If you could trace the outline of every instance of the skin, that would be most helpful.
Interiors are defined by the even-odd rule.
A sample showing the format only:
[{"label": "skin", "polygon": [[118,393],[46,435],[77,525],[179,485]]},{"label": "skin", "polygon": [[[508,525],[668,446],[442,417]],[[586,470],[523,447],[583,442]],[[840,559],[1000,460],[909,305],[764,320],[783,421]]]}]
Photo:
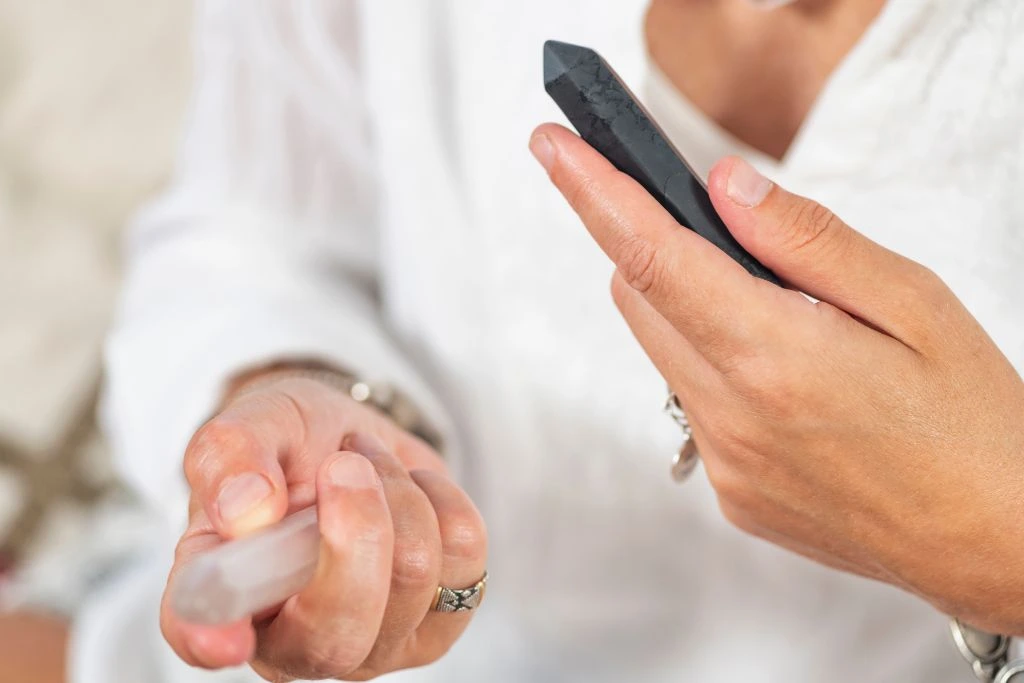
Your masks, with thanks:
[{"label": "skin", "polygon": [[[282,368],[247,376],[232,391],[219,414],[198,431],[185,453],[185,472],[192,489],[189,525],[179,544],[168,584],[195,553],[276,522],[286,514],[316,503],[322,538],[320,562],[308,587],[271,612],[219,628],[184,623],[172,612],[166,594],[160,617],[164,636],[181,658],[194,666],[215,669],[246,663],[267,680],[321,679],[366,680],[395,670],[429,664],[444,655],[466,627],[473,613],[443,614],[429,610],[439,585],[462,588],[475,584],[485,572],[487,548],[485,525],[471,500],[447,475],[443,461],[429,446],[395,426],[381,414],[352,400],[332,384]],[[261,481],[266,497],[250,505],[226,504],[225,491],[237,491],[236,481]]]},{"label": "skin", "polygon": [[22,683],[29,681],[36,683],[60,683],[66,679],[66,643],[68,635],[68,626],[64,619],[45,615],[18,612],[0,616],[0,683]]},{"label": "skin", "polygon": [[826,82],[883,8],[886,0],[804,0],[767,12],[747,0],[718,0],[712,3],[695,0],[652,0],[644,26],[649,55],[678,90],[699,109],[736,138],[773,157],[783,158]]},{"label": "skin", "polygon": [[1024,634],[1024,554],[1020,550],[1017,505],[1024,491],[1023,382],[1012,366],[947,286],[931,271],[866,239],[821,205],[778,188],[736,157],[721,161],[710,174],[709,191],[715,207],[738,242],[792,287],[786,290],[752,277],[709,242],[681,227],[643,189],[568,130],[549,123],[536,130],[530,147],[616,268],[611,292],[628,325],[688,411],[708,476],[717,493],[722,513],[740,529],[830,566],[893,584],[921,596],[943,611],[995,632]]},{"label": "skin", "polygon": [[[776,189],[759,208],[740,210],[722,197],[733,161],[724,162],[712,176],[712,196],[739,240],[770,267],[826,302],[815,307],[793,293],[769,291],[676,229],[670,238],[666,216],[567,132],[549,126],[540,131],[553,147],[552,176],[619,267],[612,291],[627,320],[686,405],[725,514],[742,528],[830,565],[895,583],[979,624],[1021,633],[1024,616],[998,611],[1013,602],[1014,550],[984,540],[1013,538],[1005,502],[1018,500],[1011,472],[1019,440],[1009,427],[1020,408],[1019,380],[970,317],[931,274],[865,243],[823,210]],[[270,613],[219,629],[184,624],[164,604],[160,620],[166,638],[185,662],[214,670],[248,661],[267,680],[334,678],[358,680],[435,661],[468,625],[469,616],[427,613],[436,585],[467,586],[477,582],[486,567],[486,531],[471,501],[447,476],[440,456],[381,416],[341,395],[333,386],[281,368],[245,376],[231,389],[221,412],[197,433],[184,457],[191,488],[190,521],[169,580],[194,552],[261,528],[306,505],[317,503],[324,537],[321,565],[311,586]],[[803,0],[766,14],[745,0],[652,0],[645,29],[651,56],[680,91],[736,138],[781,159],[829,76],[884,5],[884,0]],[[0,623],[14,647],[0,654],[0,668],[18,680],[62,681],[67,625],[31,615],[8,615]],[[272,495],[236,520],[224,519],[216,500],[230,479],[247,473],[266,478]],[[863,256],[864,271],[809,263],[851,249]],[[883,273],[902,296],[838,277],[853,272]],[[791,320],[784,337],[765,330],[757,305]],[[955,469],[954,453],[983,453],[968,475]],[[336,462],[349,469],[349,485],[339,487],[329,476]],[[724,320],[740,301],[753,310]],[[957,562],[921,562],[937,555]],[[984,605],[988,588],[999,604]]]},{"label": "skin", "polygon": [[[193,490],[190,527],[181,541],[172,575],[197,551],[260,528],[316,500],[324,536],[323,561],[311,586],[272,613],[223,628],[203,628],[180,622],[165,602],[161,621],[166,638],[185,662],[215,669],[247,661],[268,680],[329,677],[356,680],[431,662],[443,655],[467,625],[469,615],[435,615],[426,611],[437,585],[465,586],[474,584],[485,571],[486,534],[471,500],[447,478],[438,455],[369,409],[353,402],[327,384],[296,376],[286,368],[244,377],[230,394],[221,413],[199,431],[185,454],[185,470]],[[654,0],[646,28],[652,56],[682,91],[733,134],[778,157],[784,153],[828,75],[881,7],[881,0],[808,0],[767,14],[741,0],[699,3],[688,0]],[[691,397],[675,374],[686,362],[664,338],[658,346],[648,328],[668,333],[653,311],[642,317],[619,283],[616,295],[644,343],[680,388],[680,396]],[[246,473],[257,473],[270,483],[272,496],[234,521],[225,519],[217,503],[230,481]],[[372,485],[346,489],[330,484],[329,467],[341,459],[354,466],[367,457],[379,477]],[[814,540],[787,539],[787,545],[838,566],[878,576],[882,568],[820,552]],[[602,164],[576,142],[571,155],[560,146],[559,160],[579,160],[581,171],[574,176],[554,169],[554,178],[581,181]],[[623,188],[594,185],[602,191],[590,203],[612,213],[622,212]],[[362,455],[337,451],[354,432],[379,438],[377,448],[356,448]],[[739,523],[761,519],[725,496],[722,508]],[[701,446],[713,452],[698,411],[695,420]],[[551,128],[544,135],[567,145],[567,132]],[[583,191],[563,185],[575,197],[583,199]],[[736,465],[728,472],[760,472]],[[709,311],[709,328],[721,318]],[[598,219],[596,209],[586,216],[591,224]]]}]

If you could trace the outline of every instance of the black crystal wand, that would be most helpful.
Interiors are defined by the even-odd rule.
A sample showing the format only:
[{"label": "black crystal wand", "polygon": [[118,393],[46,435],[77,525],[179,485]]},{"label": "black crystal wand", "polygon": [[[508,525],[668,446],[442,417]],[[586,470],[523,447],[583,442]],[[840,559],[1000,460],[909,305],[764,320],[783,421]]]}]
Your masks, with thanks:
[{"label": "black crystal wand", "polygon": [[754,276],[779,284],[777,277],[744,249],[732,236],[714,209],[704,183],[693,171],[639,102],[603,58],[592,49],[555,41],[547,41],[544,47],[544,72],[545,88],[586,142],[604,156],[617,168],[641,184],[681,225],[691,229],[720,248]]}]

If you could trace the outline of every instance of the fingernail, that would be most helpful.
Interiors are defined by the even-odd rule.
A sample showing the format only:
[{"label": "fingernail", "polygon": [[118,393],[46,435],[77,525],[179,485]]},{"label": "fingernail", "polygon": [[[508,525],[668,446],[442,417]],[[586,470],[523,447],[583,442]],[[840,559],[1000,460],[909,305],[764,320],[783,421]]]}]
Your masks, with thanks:
[{"label": "fingernail", "polygon": [[269,481],[262,475],[250,472],[239,475],[229,480],[222,488],[217,499],[217,507],[222,520],[230,524],[235,525],[249,515],[271,496],[273,488]]},{"label": "fingernail", "polygon": [[761,174],[752,166],[741,158],[733,163],[727,183],[726,192],[729,198],[734,202],[746,208],[754,208],[761,204],[773,187],[773,183]]},{"label": "fingernail", "polygon": [[328,468],[328,476],[331,483],[339,488],[354,489],[364,489],[379,488],[380,480],[372,463],[357,453],[347,453],[339,456]]},{"label": "fingernail", "polygon": [[389,452],[385,444],[376,436],[368,433],[360,432],[349,435],[344,441],[344,448],[371,458],[388,454]]},{"label": "fingernail", "polygon": [[532,137],[529,146],[531,152],[545,170],[550,170],[554,159],[554,148],[548,135],[539,132]]}]

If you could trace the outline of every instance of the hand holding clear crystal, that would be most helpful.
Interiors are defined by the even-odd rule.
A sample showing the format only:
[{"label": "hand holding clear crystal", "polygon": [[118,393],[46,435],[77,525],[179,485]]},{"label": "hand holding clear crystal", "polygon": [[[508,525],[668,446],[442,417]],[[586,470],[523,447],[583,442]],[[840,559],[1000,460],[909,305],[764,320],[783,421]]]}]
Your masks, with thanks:
[{"label": "hand holding clear crystal", "polygon": [[188,664],[215,669],[248,663],[267,680],[335,678],[358,681],[430,662],[444,654],[467,626],[472,613],[443,614],[432,610],[440,586],[473,586],[485,575],[487,547],[483,521],[470,499],[447,475],[443,461],[428,445],[403,431],[381,413],[350,398],[334,385],[283,371],[245,383],[232,393],[223,410],[197,433],[185,454],[185,471],[192,489],[189,525],[178,546],[161,611],[161,628],[170,645]]}]

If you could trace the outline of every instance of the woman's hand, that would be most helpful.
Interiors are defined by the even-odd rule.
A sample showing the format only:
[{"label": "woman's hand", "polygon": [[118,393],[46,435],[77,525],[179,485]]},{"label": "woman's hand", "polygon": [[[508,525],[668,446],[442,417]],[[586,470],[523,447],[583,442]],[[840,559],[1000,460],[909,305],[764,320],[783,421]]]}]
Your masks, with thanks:
[{"label": "woman's hand", "polygon": [[[831,566],[893,583],[922,596],[944,611],[998,632],[1024,633],[1024,528],[1020,511],[1024,490],[1024,385],[1015,370],[950,290],[931,271],[868,240],[821,206],[776,187],[739,159],[724,160],[713,170],[708,187],[716,209],[740,244],[794,288],[783,289],[752,277],[709,242],[681,227],[638,185],[566,129],[547,124],[536,131],[530,147],[617,268],[612,285],[613,297],[633,332],[687,409],[707,472],[726,517],[742,529]],[[794,289],[820,300],[816,304]]]},{"label": "woman's hand", "polygon": [[185,471],[192,489],[189,527],[179,543],[170,581],[194,553],[276,522],[288,513],[316,503],[322,538],[319,563],[310,584],[271,613],[219,628],[185,623],[173,613],[166,591],[160,617],[163,633],[176,652],[189,664],[214,669],[250,662],[258,673],[270,681],[331,678],[363,680],[400,669],[424,665],[442,657],[467,626],[471,612],[443,613],[430,611],[439,585],[460,589],[478,583],[486,568],[486,536],[483,523],[470,498],[448,478],[440,457],[427,445],[403,431],[373,409],[358,403],[324,381],[282,372],[255,381],[234,394],[221,413],[199,430],[185,453]]}]

